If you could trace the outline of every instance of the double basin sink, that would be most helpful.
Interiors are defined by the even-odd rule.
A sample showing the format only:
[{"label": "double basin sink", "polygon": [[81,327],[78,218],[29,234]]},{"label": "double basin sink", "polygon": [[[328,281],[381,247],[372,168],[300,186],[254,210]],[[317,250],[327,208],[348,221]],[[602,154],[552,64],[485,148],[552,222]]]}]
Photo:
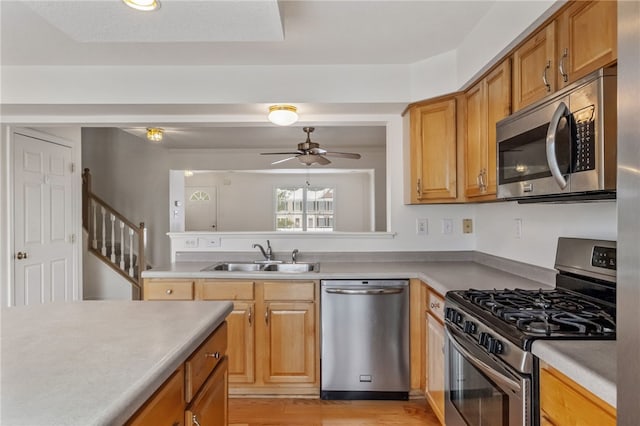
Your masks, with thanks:
[{"label": "double basin sink", "polygon": [[214,264],[202,269],[201,271],[217,271],[240,272],[281,272],[294,273],[315,272],[319,272],[319,264],[315,263],[296,263],[272,262],[268,263],[252,262],[223,262]]}]

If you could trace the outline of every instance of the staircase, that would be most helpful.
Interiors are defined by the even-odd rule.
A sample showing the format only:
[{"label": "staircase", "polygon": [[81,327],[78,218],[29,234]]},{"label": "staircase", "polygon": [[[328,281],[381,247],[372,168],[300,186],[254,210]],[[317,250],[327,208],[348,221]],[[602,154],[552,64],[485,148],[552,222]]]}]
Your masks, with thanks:
[{"label": "staircase", "polygon": [[146,229],[143,222],[136,226],[91,191],[91,175],[89,169],[84,169],[82,177],[83,181],[83,225],[88,233],[88,250],[132,284],[133,288],[132,294],[136,295],[135,299],[143,299],[143,286],[139,271],[145,269],[146,265],[144,254],[146,245]]}]

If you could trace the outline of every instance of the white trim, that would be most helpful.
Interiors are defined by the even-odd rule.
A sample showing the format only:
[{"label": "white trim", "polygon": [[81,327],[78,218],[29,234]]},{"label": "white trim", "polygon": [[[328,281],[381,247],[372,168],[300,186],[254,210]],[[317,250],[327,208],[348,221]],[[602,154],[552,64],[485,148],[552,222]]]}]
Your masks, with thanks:
[{"label": "white trim", "polygon": [[[238,238],[242,239],[252,236],[293,239],[311,239],[315,238],[342,239],[346,238],[369,239],[393,239],[398,234],[395,232],[323,232],[289,231],[281,231],[275,232],[270,231],[266,232],[176,232],[170,232],[166,234],[172,239],[191,238],[195,236],[210,237]],[[202,251],[201,249],[195,251]]]}]

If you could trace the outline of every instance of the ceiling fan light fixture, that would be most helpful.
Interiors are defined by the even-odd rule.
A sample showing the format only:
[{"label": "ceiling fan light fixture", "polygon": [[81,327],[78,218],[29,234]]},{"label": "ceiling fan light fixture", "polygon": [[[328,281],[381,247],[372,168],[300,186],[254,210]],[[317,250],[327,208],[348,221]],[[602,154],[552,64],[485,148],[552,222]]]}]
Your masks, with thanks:
[{"label": "ceiling fan light fixture", "polygon": [[160,128],[147,128],[146,131],[146,135],[147,139],[153,142],[158,142],[162,141],[164,132],[164,129]]},{"label": "ceiling fan light fixture", "polygon": [[134,9],[142,11],[152,11],[156,10],[160,8],[160,0],[122,0],[124,4]]},{"label": "ceiling fan light fixture", "polygon": [[298,120],[297,107],[290,105],[273,105],[269,107],[268,120],[277,125],[283,126],[287,126],[294,123]]}]

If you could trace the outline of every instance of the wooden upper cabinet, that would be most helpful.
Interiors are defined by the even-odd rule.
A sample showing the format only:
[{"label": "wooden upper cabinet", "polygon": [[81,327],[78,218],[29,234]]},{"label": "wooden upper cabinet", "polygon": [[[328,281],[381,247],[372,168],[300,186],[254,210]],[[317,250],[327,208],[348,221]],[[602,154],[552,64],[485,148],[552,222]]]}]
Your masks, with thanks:
[{"label": "wooden upper cabinet", "polygon": [[617,61],[617,1],[582,1],[573,3],[562,12],[558,19],[558,80],[560,88],[567,85],[595,70]]},{"label": "wooden upper cabinet", "polygon": [[457,145],[456,98],[452,96],[447,98],[440,98],[433,102],[413,106],[410,110],[411,142],[411,203],[440,202],[448,202],[455,201],[457,194],[456,151]]},{"label": "wooden upper cabinet", "polygon": [[513,56],[513,111],[518,110],[540,99],[556,90],[556,39],[555,22],[552,22],[540,30],[532,37],[515,50]]},{"label": "wooden upper cabinet", "polygon": [[464,147],[465,167],[464,191],[467,198],[491,199],[495,198],[497,186],[496,177],[496,122],[509,115],[511,110],[511,66],[508,58],[479,82],[465,93],[466,106]]}]

